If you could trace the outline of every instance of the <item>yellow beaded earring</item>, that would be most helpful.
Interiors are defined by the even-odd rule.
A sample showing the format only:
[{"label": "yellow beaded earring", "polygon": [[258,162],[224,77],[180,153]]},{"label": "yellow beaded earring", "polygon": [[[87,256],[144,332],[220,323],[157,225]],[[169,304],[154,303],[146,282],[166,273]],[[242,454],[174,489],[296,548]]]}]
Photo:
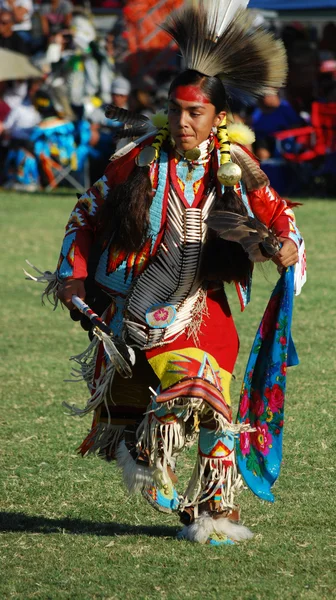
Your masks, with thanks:
[{"label": "yellow beaded earring", "polygon": [[220,157],[220,165],[217,174],[217,178],[222,185],[232,187],[241,180],[242,174],[240,167],[231,161],[230,152],[230,142],[228,137],[226,121],[226,115],[217,129],[217,137],[219,141]]},{"label": "yellow beaded earring", "polygon": [[143,148],[139,154],[136,159],[136,164],[141,167],[148,166],[153,162],[158,159],[160,151],[162,145],[169,135],[169,126],[168,121],[158,132],[152,144]]}]

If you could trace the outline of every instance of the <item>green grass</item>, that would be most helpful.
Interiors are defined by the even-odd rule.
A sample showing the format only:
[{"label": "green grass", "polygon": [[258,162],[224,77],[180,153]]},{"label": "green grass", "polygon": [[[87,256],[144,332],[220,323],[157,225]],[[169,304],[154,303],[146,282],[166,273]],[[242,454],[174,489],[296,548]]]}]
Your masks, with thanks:
[{"label": "green grass", "polygon": [[[288,380],[282,474],[275,488],[276,503],[272,505],[260,501],[245,490],[241,498],[243,520],[256,534],[252,541],[230,547],[214,548],[176,541],[177,518],[158,514],[139,497],[128,497],[114,464],[107,464],[96,458],[80,459],[75,449],[90,427],[90,417],[78,419],[67,416],[61,404],[64,399],[82,405],[88,394],[83,384],[63,383],[69,372],[68,357],[86,346],[86,334],[61,309],[53,313],[51,306],[40,307],[40,286],[25,281],[22,270],[26,257],[42,269],[54,269],[64,228],[75,197],[60,195],[2,194],[0,198],[1,234],[0,300],[1,304],[1,411],[0,476],[1,480],[0,599],[149,599],[212,598],[262,600],[297,598],[320,599],[335,597],[332,545],[335,521],[333,427],[335,388],[335,303],[336,291],[335,258],[336,203],[332,201],[307,200],[297,211],[299,225],[305,236],[308,256],[308,282],[295,303],[293,334],[301,361],[300,366],[290,370]],[[236,406],[242,378],[252,340],[276,278],[275,265],[267,265],[263,272],[256,270],[252,303],[244,314],[239,314],[238,304],[231,289],[229,294],[241,340],[241,349],[231,395]],[[192,455],[188,454],[182,468],[191,467]]]}]

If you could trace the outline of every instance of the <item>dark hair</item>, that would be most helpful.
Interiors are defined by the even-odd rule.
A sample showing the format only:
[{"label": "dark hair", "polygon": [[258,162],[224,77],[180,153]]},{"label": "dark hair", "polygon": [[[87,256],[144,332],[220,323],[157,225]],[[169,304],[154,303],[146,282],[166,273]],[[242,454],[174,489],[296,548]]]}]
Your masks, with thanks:
[{"label": "dark hair", "polygon": [[146,238],[149,227],[149,211],[152,200],[152,188],[149,176],[149,168],[135,166],[133,171],[124,183],[118,184],[111,188],[104,203],[99,211],[97,215],[97,228],[100,241],[103,246],[111,241],[117,248],[128,253],[136,251],[140,249]]},{"label": "dark hair", "polygon": [[199,86],[208,99],[210,103],[215,106],[216,114],[224,110],[227,111],[229,107],[228,104],[228,98],[224,87],[221,81],[218,77],[208,77],[194,70],[186,70],[178,75],[172,82],[169,89],[169,95],[179,86],[195,85]]},{"label": "dark hair", "polygon": [[35,94],[33,98],[33,102],[36,109],[44,119],[53,116],[57,116],[57,112],[55,108],[54,101],[52,94],[46,89],[38,89]]}]

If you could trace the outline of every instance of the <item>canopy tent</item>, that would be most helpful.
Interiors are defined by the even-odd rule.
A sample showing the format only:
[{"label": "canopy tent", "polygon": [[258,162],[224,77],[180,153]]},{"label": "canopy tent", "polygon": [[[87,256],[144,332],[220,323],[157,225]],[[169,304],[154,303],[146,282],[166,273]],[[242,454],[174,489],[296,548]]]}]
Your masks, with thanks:
[{"label": "canopy tent", "polygon": [[274,11],[287,11],[310,10],[315,10],[336,9],[336,0],[250,0],[248,7],[252,9],[258,9]]},{"label": "canopy tent", "polygon": [[24,80],[42,77],[43,75],[29,60],[25,55],[5,49],[0,48],[0,81],[19,80]]}]

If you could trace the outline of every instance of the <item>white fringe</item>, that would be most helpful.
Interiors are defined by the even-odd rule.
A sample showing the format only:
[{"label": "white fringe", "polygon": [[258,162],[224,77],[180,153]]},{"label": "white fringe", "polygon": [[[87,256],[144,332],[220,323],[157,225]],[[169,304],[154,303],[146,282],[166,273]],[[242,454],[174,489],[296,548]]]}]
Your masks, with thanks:
[{"label": "white fringe", "polygon": [[234,523],[227,518],[222,518],[214,519],[207,514],[209,513],[204,513],[196,519],[192,524],[183,528],[179,537],[193,542],[197,542],[202,544],[206,543],[209,537],[213,533],[222,534],[226,535],[231,539],[237,542],[253,538],[253,533],[245,526]]},{"label": "white fringe", "polygon": [[[151,417],[147,414],[137,430],[138,448],[146,448],[149,452],[150,465],[156,464],[159,458],[165,472],[169,464],[174,469],[176,460],[175,455],[181,451],[185,444],[185,423],[180,418],[177,422],[170,424],[161,424],[155,417]],[[162,443],[162,450],[159,446],[159,439]]]},{"label": "white fringe", "polygon": [[103,423],[99,423],[95,428],[94,437],[94,443],[86,453],[85,456],[91,454],[95,454],[105,450],[109,453],[111,453],[114,447],[116,449],[120,442],[123,436],[125,428],[125,425],[107,425]]},{"label": "white fringe", "polygon": [[30,261],[26,260],[26,263],[38,273],[40,273],[38,277],[32,275],[23,269],[27,280],[32,280],[38,283],[48,283],[41,297],[43,305],[45,296],[49,302],[54,306],[54,310],[56,309],[59,302],[58,298],[57,293],[60,283],[57,278],[57,273],[48,271],[43,272],[33,265]]},{"label": "white fringe", "polygon": [[85,408],[81,409],[73,405],[63,402],[64,407],[71,411],[72,414],[78,416],[83,416],[96,409],[100,404],[104,403],[106,407],[108,418],[108,425],[110,425],[110,414],[108,406],[108,402],[111,403],[111,388],[115,372],[115,367],[110,362],[106,369],[96,381],[96,388],[94,393],[88,400]]},{"label": "white fringe", "polygon": [[149,467],[142,466],[136,463],[129,452],[124,441],[121,441],[116,452],[117,466],[121,469],[125,486],[131,494],[140,492],[144,489],[154,484],[153,470]]},{"label": "white fringe", "polygon": [[[233,462],[233,466],[226,468],[221,458],[205,458],[198,455],[197,461],[186,491],[184,495],[184,500],[181,505],[183,507],[199,505],[209,500],[219,491],[221,495],[220,510],[231,509],[235,507],[235,498],[239,493],[243,487],[243,482],[241,476],[238,472],[235,459],[234,449],[229,459]],[[209,467],[207,477],[205,474],[207,467]]]},{"label": "white fringe", "polygon": [[[182,420],[187,421],[192,414],[192,413],[197,412],[200,417],[205,417],[207,414],[211,419],[214,418],[217,424],[216,433],[224,431],[229,431],[232,433],[237,435],[243,432],[253,432],[257,430],[247,423],[233,423],[227,420],[224,416],[219,413],[214,411],[209,404],[202,399],[190,397],[178,397],[165,403],[168,410],[172,410],[176,406],[186,411],[185,415]],[[161,410],[161,406],[158,406],[157,411]],[[155,410],[149,411],[155,414]]]},{"label": "white fringe", "polygon": [[191,337],[196,347],[199,347],[199,334],[203,321],[203,317],[208,317],[209,313],[207,303],[207,291],[201,288],[198,295],[196,302],[193,309],[192,315],[192,319],[188,325],[186,331],[186,336],[188,340]]},{"label": "white fringe", "polygon": [[72,379],[67,381],[74,381],[72,380],[82,381],[84,380],[88,385],[89,389],[92,389],[92,383],[94,376],[95,372],[97,355],[99,347],[99,341],[96,336],[90,343],[88,347],[81,353],[73,356],[68,360],[73,361],[79,365],[80,369],[73,368],[71,371],[71,375]]}]

